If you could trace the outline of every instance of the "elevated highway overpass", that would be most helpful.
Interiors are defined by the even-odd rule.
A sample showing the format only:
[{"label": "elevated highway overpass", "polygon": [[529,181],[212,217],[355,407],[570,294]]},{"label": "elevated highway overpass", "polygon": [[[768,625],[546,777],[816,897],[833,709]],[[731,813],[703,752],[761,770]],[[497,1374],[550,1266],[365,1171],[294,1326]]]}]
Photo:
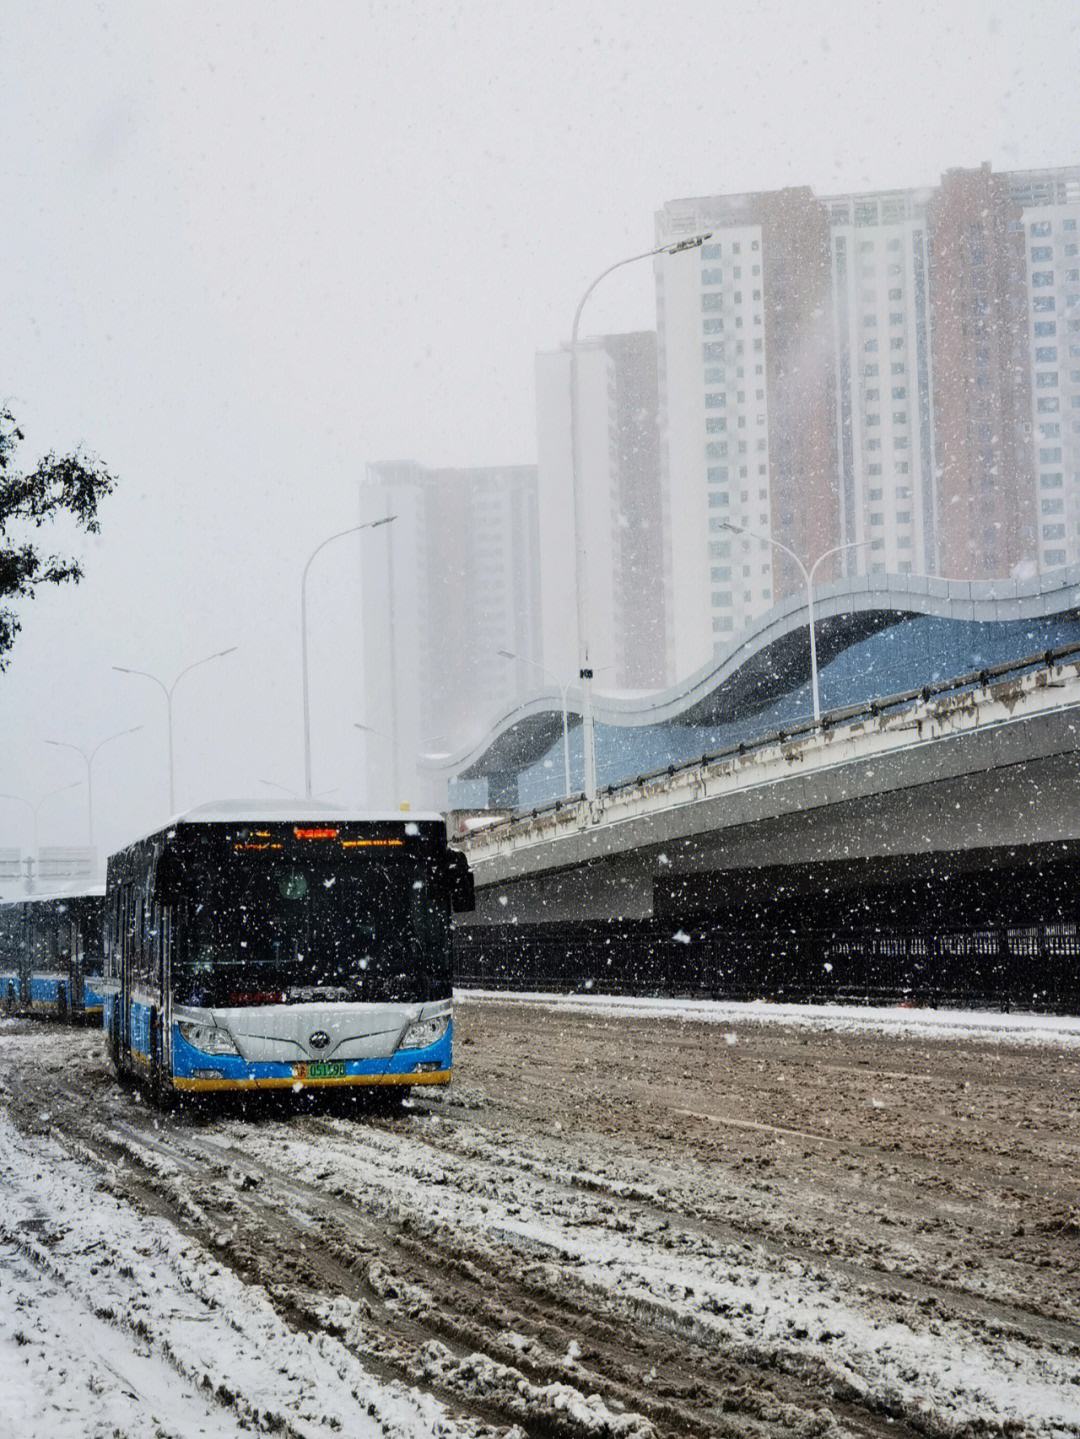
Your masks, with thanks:
[{"label": "elevated highway overpass", "polygon": [[674,925],[703,914],[739,922],[774,923],[783,909],[794,922],[840,922],[874,895],[893,893],[888,915],[916,906],[912,919],[953,906],[953,918],[986,917],[996,898],[1002,911],[1018,897],[1060,919],[1072,904],[1076,856],[1080,856],[1080,646],[1074,645],[828,717],[821,731],[805,725],[611,787],[591,807],[581,799],[517,815],[462,840],[476,876],[478,903],[472,924],[497,926],[667,919]]}]

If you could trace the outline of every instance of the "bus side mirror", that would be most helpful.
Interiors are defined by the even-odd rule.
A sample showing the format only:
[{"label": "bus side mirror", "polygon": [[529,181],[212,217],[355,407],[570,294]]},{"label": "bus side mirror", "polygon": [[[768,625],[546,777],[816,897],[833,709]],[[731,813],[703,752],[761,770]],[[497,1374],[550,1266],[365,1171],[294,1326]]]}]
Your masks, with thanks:
[{"label": "bus side mirror", "polygon": [[158,859],[155,875],[154,892],[154,901],[161,906],[174,905],[184,898],[183,876],[183,867],[176,853],[171,850],[165,850]]},{"label": "bus side mirror", "polygon": [[475,886],[474,879],[465,855],[456,851],[449,851],[448,856],[451,902],[453,913],[475,911]]}]

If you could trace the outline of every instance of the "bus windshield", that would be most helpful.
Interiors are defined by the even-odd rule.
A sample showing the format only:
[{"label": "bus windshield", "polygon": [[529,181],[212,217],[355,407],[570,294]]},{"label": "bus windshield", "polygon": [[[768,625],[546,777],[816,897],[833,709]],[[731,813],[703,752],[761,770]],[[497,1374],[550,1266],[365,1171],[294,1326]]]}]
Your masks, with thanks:
[{"label": "bus windshield", "polygon": [[332,1000],[416,1002],[450,995],[449,897],[442,872],[419,856],[401,856],[389,861],[288,860],[272,864],[227,861],[212,874],[201,876],[188,891],[181,941],[174,955],[173,988],[177,1002],[203,1006]]}]

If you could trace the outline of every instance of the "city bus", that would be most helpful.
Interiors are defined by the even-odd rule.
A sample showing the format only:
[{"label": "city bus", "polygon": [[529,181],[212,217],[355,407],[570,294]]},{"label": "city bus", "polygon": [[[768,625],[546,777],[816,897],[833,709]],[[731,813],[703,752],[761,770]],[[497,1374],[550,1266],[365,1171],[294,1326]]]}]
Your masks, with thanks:
[{"label": "city bus", "polygon": [[293,810],[254,801],[203,806],[108,859],[104,1025],[117,1074],[141,1078],[159,1104],[185,1095],[375,1086],[401,1097],[414,1085],[446,1085],[452,1074],[452,912],[473,908],[473,882],[465,856],[449,849],[442,815],[340,813],[315,805]]},{"label": "city bus", "polygon": [[102,1016],[104,886],[58,895],[35,895],[0,903],[0,1008],[7,1014],[21,1013],[51,1017],[66,1022],[77,1022]]}]

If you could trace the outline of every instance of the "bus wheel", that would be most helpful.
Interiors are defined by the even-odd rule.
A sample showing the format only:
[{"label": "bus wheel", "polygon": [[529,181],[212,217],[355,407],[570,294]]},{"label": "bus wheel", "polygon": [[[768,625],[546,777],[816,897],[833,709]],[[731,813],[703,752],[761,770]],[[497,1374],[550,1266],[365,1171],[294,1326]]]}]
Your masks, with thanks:
[{"label": "bus wheel", "polygon": [[378,1087],[371,1092],[371,1107],[374,1113],[391,1116],[400,1114],[404,1108],[406,1099],[411,1095],[411,1087],[402,1085],[387,1085]]},{"label": "bus wheel", "polygon": [[162,1025],[159,1012],[152,1008],[150,1016],[149,1042],[150,1048],[150,1088],[152,1100],[158,1108],[165,1110],[172,1109],[176,1100],[176,1092],[172,1084],[171,1075],[165,1073],[162,1054],[163,1046]]},{"label": "bus wheel", "polygon": [[121,1049],[120,1016],[118,1004],[113,1004],[108,1036],[108,1046],[111,1061],[116,1078],[122,1084],[126,1083],[129,1077],[123,1061]]}]

